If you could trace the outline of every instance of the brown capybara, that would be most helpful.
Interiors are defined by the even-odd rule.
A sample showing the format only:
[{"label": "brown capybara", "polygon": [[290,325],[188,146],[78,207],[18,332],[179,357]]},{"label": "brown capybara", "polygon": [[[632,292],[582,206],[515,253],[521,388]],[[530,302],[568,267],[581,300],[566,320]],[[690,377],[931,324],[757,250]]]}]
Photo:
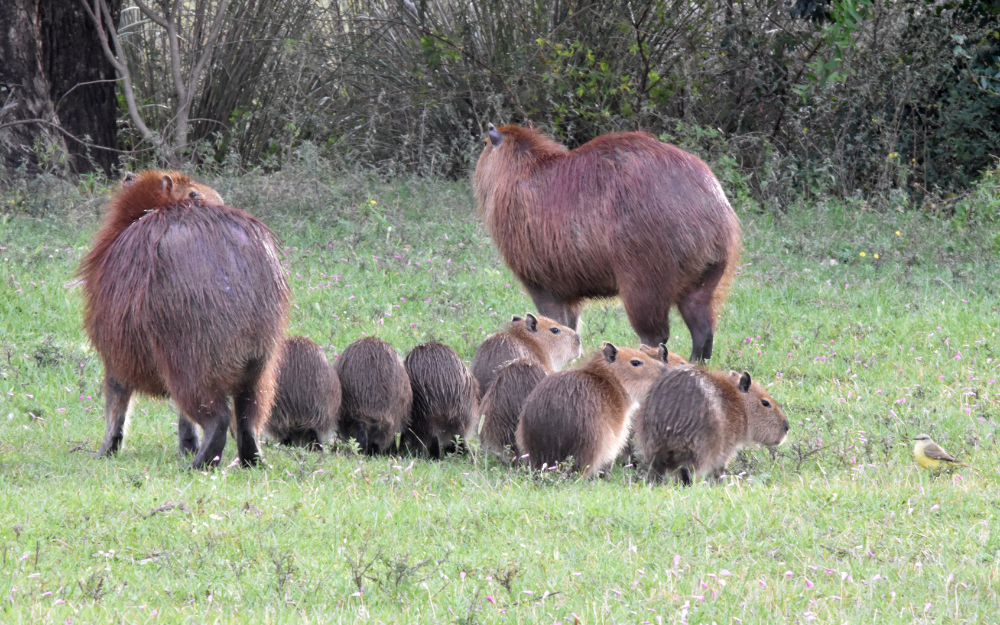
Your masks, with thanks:
[{"label": "brown capybara", "polygon": [[520,358],[527,358],[539,364],[548,373],[559,369],[582,354],[582,342],[576,331],[551,319],[527,313],[525,317],[513,316],[511,322],[502,330],[487,337],[477,349],[472,362],[472,372],[479,385],[479,399],[487,392],[495,377],[497,369],[507,363]]},{"label": "brown capybara", "polygon": [[759,383],[752,381],[750,374],[724,373],[690,365],[669,369],[653,386],[636,416],[635,432],[636,446],[651,479],[660,479],[670,472],[686,485],[690,485],[694,475],[718,478],[734,454],[744,445],[753,442],[771,446],[780,445],[788,435],[789,423],[780,407]]},{"label": "brown capybara", "polygon": [[391,345],[376,337],[365,337],[352,342],[336,360],[334,366],[341,385],[342,398],[338,429],[342,439],[355,439],[363,453],[370,455],[390,452],[395,446],[396,436],[407,427],[413,397],[410,382],[400,357]]},{"label": "brown capybara", "polygon": [[323,444],[335,430],[341,403],[341,388],[337,374],[324,355],[321,347],[309,339],[301,336],[293,336],[285,339],[281,348],[278,366],[275,400],[271,415],[264,432],[267,437],[281,444],[308,448],[322,452]]},{"label": "brown capybara", "polygon": [[644,344],[657,345],[669,339],[669,311],[675,303],[692,335],[692,360],[703,361],[711,357],[717,311],[735,269],[740,243],[740,225],[719,183],[704,161],[645,133],[607,134],[570,151],[535,129],[509,125],[497,129],[491,125],[473,179],[478,208],[499,251],[532,298],[539,312],[576,329],[583,299],[619,295],[630,322]]},{"label": "brown capybara", "polygon": [[662,361],[636,349],[621,348],[607,342],[601,351],[591,357],[579,368],[548,375],[538,384],[525,401],[516,431],[518,453],[527,455],[526,461],[536,470],[574,458],[573,469],[583,471],[585,476],[592,477],[612,463],[624,445],[630,429],[631,414],[666,367]]},{"label": "brown capybara", "polygon": [[509,450],[517,454],[517,447],[515,435],[521,411],[527,397],[540,381],[546,377],[547,371],[533,359],[521,358],[502,365],[496,372],[494,380],[480,403],[480,412],[482,416],[482,427],[479,434],[483,448],[506,458]]},{"label": "brown capybara", "polygon": [[477,383],[457,352],[453,348],[435,341],[416,345],[404,359],[404,367],[409,378],[412,391],[412,403],[409,426],[403,430],[402,440],[410,450],[425,451],[433,458],[440,459],[445,454],[460,450],[455,440],[469,441],[479,427],[478,394]]},{"label": "brown capybara", "polygon": [[[85,281],[85,329],[105,365],[106,433],[97,455],[116,454],[123,439],[132,393],[172,397],[185,417],[179,420],[180,452],[196,452],[192,466],[218,465],[226,442],[226,430],[232,416],[227,397],[233,396],[238,454],[243,465],[256,465],[259,455],[258,437],[271,412],[277,354],[287,316],[289,289],[279,262],[274,236],[266,226],[243,211],[223,205],[217,193],[182,174],[150,170],[126,180],[111,202],[105,219],[78,271]],[[200,444],[193,423],[201,426],[205,436]]]},{"label": "brown capybara", "polygon": [[[667,368],[690,364],[687,360],[674,352],[669,352],[665,344],[661,343],[658,347],[651,347],[644,344],[639,347],[640,351],[652,357],[660,360],[666,364]],[[633,419],[631,423],[629,436],[626,445],[619,458],[624,466],[634,466],[635,457],[633,441],[636,421]]]}]

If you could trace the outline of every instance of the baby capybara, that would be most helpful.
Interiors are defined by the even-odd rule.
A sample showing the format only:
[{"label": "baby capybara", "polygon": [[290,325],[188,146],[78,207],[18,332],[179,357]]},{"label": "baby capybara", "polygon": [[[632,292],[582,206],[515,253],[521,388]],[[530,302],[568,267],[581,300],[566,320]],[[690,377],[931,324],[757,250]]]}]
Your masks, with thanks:
[{"label": "baby capybara", "polygon": [[[97,455],[116,454],[122,441],[133,392],[172,397],[185,417],[179,420],[180,452],[195,452],[194,467],[219,464],[232,415],[227,397],[233,397],[238,455],[244,465],[256,465],[259,456],[258,437],[271,412],[277,354],[287,315],[289,292],[271,230],[243,211],[224,205],[216,192],[179,173],[150,170],[126,179],[111,201],[104,221],[78,271],[84,279],[85,329],[105,365],[106,433]],[[205,432],[200,446],[194,423]]]},{"label": "baby capybara", "polygon": [[636,349],[621,348],[607,342],[603,349],[592,356],[579,368],[552,374],[540,381],[525,401],[516,431],[518,453],[527,454],[527,461],[536,469],[573,459],[573,469],[583,471],[585,476],[592,477],[612,463],[624,445],[629,432],[632,412],[667,366],[662,361]]},{"label": "baby capybara", "polygon": [[341,401],[341,388],[337,374],[324,355],[321,347],[309,339],[301,336],[285,338],[281,349],[278,367],[275,400],[271,415],[264,431],[268,438],[285,445],[299,446],[321,451],[323,442],[327,440],[336,427]]},{"label": "baby capybara", "polygon": [[539,312],[575,329],[583,300],[588,298],[620,296],[630,322],[644,344],[656,345],[669,339],[669,311],[675,303],[692,335],[692,360],[703,361],[711,357],[717,311],[735,269],[740,242],[740,225],[717,180],[703,160],[643,133],[607,134],[570,151],[535,129],[509,125],[497,129],[491,125],[473,179],[478,208],[499,251],[532,298]]},{"label": "baby capybara", "polygon": [[401,359],[391,345],[375,337],[365,337],[352,342],[336,360],[334,366],[341,385],[342,398],[338,430],[342,439],[355,439],[360,449],[366,454],[389,453],[396,443],[395,438],[408,424],[412,400],[412,392],[409,379]]},{"label": "baby capybara", "polygon": [[482,427],[479,434],[483,448],[502,456],[506,455],[508,449],[517,454],[516,438],[515,434],[523,405],[529,394],[547,374],[546,370],[534,360],[521,358],[501,366],[496,372],[495,378],[479,405],[482,416]]},{"label": "baby capybara", "polygon": [[500,366],[517,359],[526,358],[537,363],[548,373],[559,369],[582,353],[581,340],[576,331],[549,318],[528,313],[525,317],[513,316],[511,322],[501,331],[488,336],[477,349],[472,362],[472,372],[479,385],[479,398],[487,392]]},{"label": "baby capybara", "polygon": [[440,459],[445,454],[457,451],[456,438],[466,442],[475,434],[479,424],[477,383],[457,352],[453,348],[435,341],[415,346],[405,358],[404,365],[412,390],[412,403],[409,426],[404,429],[402,440],[409,449],[425,451],[433,458]]},{"label": "baby capybara", "polygon": [[788,435],[789,423],[780,407],[759,383],[752,381],[750,374],[725,373],[688,365],[671,369],[654,384],[636,417],[635,437],[639,454],[652,479],[660,479],[670,472],[687,485],[691,485],[693,475],[719,477],[732,457],[743,445],[754,442],[770,446],[780,445]]}]

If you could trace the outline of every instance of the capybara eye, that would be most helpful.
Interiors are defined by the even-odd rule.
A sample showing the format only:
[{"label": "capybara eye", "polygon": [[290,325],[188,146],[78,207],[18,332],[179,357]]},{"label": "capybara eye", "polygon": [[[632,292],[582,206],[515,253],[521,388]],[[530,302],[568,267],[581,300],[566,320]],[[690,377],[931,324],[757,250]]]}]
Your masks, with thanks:
[{"label": "capybara eye", "polygon": [[554,334],[560,334],[561,330],[560,329],[556,327],[552,327],[551,329],[550,327],[550,332]]},{"label": "capybara eye", "polygon": [[643,364],[641,360],[637,359],[631,359],[630,364],[634,367],[638,367],[642,365]]},{"label": "capybara eye", "polygon": [[189,197],[192,199],[196,199],[199,197],[197,192],[193,191],[189,193]]},{"label": "capybara eye", "polygon": [[765,399],[763,399],[762,398],[761,403],[764,407],[770,407],[771,405],[769,401]]}]

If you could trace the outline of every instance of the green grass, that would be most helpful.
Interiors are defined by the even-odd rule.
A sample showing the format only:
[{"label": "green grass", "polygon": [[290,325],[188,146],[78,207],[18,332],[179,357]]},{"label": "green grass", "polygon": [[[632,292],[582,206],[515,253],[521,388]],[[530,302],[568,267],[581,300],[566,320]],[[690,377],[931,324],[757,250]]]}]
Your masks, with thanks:
[{"label": "green grass", "polygon": [[[1000,553],[997,428],[1000,357],[995,230],[987,219],[975,228],[912,213],[877,214],[847,203],[818,203],[781,213],[756,214],[737,201],[746,233],[743,265],[719,324],[713,366],[750,370],[784,406],[793,426],[785,447],[748,449],[731,464],[733,476],[722,486],[648,486],[633,471],[617,467],[606,481],[507,469],[480,452],[435,463],[415,457],[362,459],[345,451],[320,455],[266,446],[264,468],[191,472],[176,455],[175,413],[168,403],[141,398],[119,457],[91,459],[103,435],[102,367],[80,327],[80,292],[73,273],[97,224],[100,194],[60,187],[6,196],[0,224],[0,513],[0,622],[542,622],[582,623],[701,622],[994,622]],[[378,334],[404,353],[418,342],[439,338],[470,359],[481,338],[532,305],[496,255],[475,215],[467,183],[307,178],[300,173],[210,180],[229,202],[259,215],[283,237],[294,302],[289,331],[319,341],[331,358],[361,334]],[[636,342],[618,301],[590,303],[582,315],[585,347]],[[975,468],[932,477],[909,460],[910,438],[923,431]],[[687,355],[691,341],[677,317],[670,348]],[[44,195],[47,213],[33,210]]]}]

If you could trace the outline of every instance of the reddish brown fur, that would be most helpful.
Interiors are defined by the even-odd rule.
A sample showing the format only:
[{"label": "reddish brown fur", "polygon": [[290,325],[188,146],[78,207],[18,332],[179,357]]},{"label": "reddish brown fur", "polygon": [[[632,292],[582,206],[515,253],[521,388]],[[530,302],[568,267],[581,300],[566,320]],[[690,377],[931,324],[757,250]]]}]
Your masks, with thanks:
[{"label": "reddish brown fur", "polygon": [[484,448],[495,453],[506,456],[508,448],[517,454],[516,431],[520,414],[526,399],[532,391],[547,375],[547,371],[533,359],[521,358],[505,364],[498,369],[494,380],[481,401],[480,410],[483,416],[483,423],[480,433],[480,439]]},{"label": "reddish brown fur", "polygon": [[281,444],[307,447],[321,452],[323,442],[328,439],[336,427],[341,403],[341,388],[337,374],[324,355],[319,345],[305,337],[295,336],[284,339],[280,355],[276,382],[277,392],[270,419],[265,428],[265,435]]},{"label": "reddish brown fur", "polygon": [[477,349],[472,362],[472,372],[479,385],[480,399],[486,393],[496,376],[496,371],[503,365],[516,359],[525,358],[537,363],[548,373],[559,369],[580,355],[582,342],[578,334],[572,329],[544,316],[536,316],[528,313],[524,318],[517,316],[500,332],[488,336]]},{"label": "reddish brown fur", "polygon": [[527,462],[536,469],[566,461],[570,457],[574,459],[573,469],[583,471],[585,476],[591,477],[612,463],[624,444],[629,431],[631,415],[634,405],[646,395],[650,387],[666,367],[663,362],[636,349],[618,348],[608,342],[602,351],[595,354],[580,368],[549,375],[538,384],[525,401],[516,431],[516,441],[519,452],[528,455]]},{"label": "reddish brown fur", "polygon": [[740,225],[713,173],[700,159],[644,133],[605,134],[569,152],[537,130],[510,125],[492,129],[478,162],[473,181],[479,209],[502,256],[527,289],[540,313],[576,329],[581,304],[586,298],[620,296],[629,319],[644,344],[656,345],[669,339],[669,310],[676,303],[693,337],[692,361],[710,358],[716,317],[739,253]]},{"label": "reddish brown fur", "polygon": [[637,415],[635,436],[639,453],[648,469],[650,478],[661,478],[667,473],[675,474],[684,484],[690,484],[693,475],[719,477],[734,454],[745,444],[752,442],[773,446],[783,443],[789,428],[788,421],[780,407],[761,385],[751,380],[749,374],[723,373],[689,365],[671,369],[655,383]]},{"label": "reddish brown fur", "polygon": [[[244,465],[256,464],[259,453],[257,438],[269,416],[272,405],[277,349],[286,321],[289,294],[272,233],[265,225],[242,211],[221,204],[198,197],[177,196],[180,191],[210,190],[181,175],[146,172],[125,184],[113,198],[103,224],[78,271],[85,281],[85,329],[105,364],[107,402],[105,439],[98,454],[116,454],[122,441],[132,394],[136,391],[156,396],[170,395],[187,418],[178,420],[181,452],[197,450],[193,465],[218,464],[231,418],[227,395],[234,398],[238,454]],[[205,437],[199,446],[192,422],[202,427]]]},{"label": "reddish brown fur", "polygon": [[354,438],[363,452],[370,455],[389,452],[395,447],[395,437],[407,427],[413,397],[409,379],[401,359],[391,345],[375,337],[365,337],[352,342],[334,363],[341,384],[342,400],[338,431],[343,439]]},{"label": "reddish brown fur", "polygon": [[445,454],[457,451],[456,437],[468,442],[479,427],[478,392],[477,383],[458,354],[453,348],[435,341],[419,344],[411,350],[404,361],[404,366],[410,381],[413,397],[409,426],[403,431],[403,442],[412,450],[427,451],[431,457],[439,459]]}]

